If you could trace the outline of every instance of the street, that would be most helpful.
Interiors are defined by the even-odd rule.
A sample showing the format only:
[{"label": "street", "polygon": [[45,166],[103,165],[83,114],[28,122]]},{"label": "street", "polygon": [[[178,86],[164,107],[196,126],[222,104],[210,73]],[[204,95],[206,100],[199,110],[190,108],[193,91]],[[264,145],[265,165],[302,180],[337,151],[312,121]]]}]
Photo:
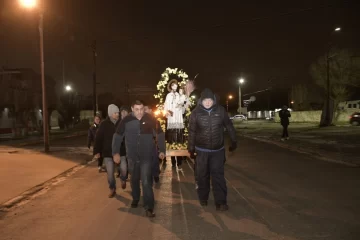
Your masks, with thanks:
[{"label": "street", "polygon": [[[225,175],[228,185],[228,203],[231,209],[226,212],[216,212],[212,196],[207,207],[201,207],[198,201],[194,183],[192,163],[189,159],[179,171],[172,168],[169,159],[167,165],[163,165],[159,183],[154,185],[156,203],[155,208],[156,217],[152,219],[146,218],[143,208],[131,209],[130,183],[125,191],[121,189],[119,179],[116,199],[107,198],[108,191],[106,173],[98,173],[95,162],[71,175],[65,180],[53,185],[43,194],[11,210],[0,212],[0,239],[34,239],[38,240],[53,239],[86,239],[90,240],[95,239],[218,239],[309,240],[318,239],[335,240],[360,239],[360,194],[358,190],[360,185],[359,169],[313,159],[311,156],[294,152],[272,145],[241,137],[237,151],[227,155]],[[59,143],[59,147],[72,147],[84,152],[85,140],[79,137],[75,139]]]}]

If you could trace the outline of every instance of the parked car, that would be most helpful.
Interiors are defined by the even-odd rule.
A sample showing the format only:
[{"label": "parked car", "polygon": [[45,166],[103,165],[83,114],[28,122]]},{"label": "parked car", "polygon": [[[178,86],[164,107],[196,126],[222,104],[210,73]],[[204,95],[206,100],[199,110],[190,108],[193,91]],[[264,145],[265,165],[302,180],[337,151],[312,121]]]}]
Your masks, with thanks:
[{"label": "parked car", "polygon": [[359,126],[360,124],[360,112],[357,112],[353,113],[350,117],[350,124],[354,126]]},{"label": "parked car", "polygon": [[239,114],[241,115],[236,115],[232,117],[230,117],[231,120],[235,120],[234,119],[243,121],[248,119],[247,118],[245,115]]}]

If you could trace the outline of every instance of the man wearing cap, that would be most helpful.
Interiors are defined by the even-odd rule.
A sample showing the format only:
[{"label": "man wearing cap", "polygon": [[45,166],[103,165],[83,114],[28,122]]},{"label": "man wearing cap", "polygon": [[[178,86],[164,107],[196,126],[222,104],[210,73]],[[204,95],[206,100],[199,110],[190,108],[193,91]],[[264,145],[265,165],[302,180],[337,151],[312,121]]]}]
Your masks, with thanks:
[{"label": "man wearing cap", "polygon": [[[127,188],[126,187],[126,172],[127,170],[126,161],[122,161],[119,166],[115,164],[112,155],[112,140],[117,126],[119,122],[119,108],[113,104],[108,105],[108,116],[100,125],[95,137],[94,154],[98,159],[101,155],[104,159],[105,164],[107,171],[107,175],[110,192],[108,196],[110,198],[114,197],[116,193],[116,182],[114,174],[115,167],[120,167],[119,171],[120,173],[120,177],[123,189]],[[120,145],[118,150],[120,153]]]},{"label": "man wearing cap", "polygon": [[217,104],[216,98],[213,92],[209,89],[205,89],[201,94],[201,98],[197,106],[192,112],[190,116],[189,129],[188,150],[190,154],[190,157],[194,159],[196,154],[196,175],[198,188],[197,190],[200,203],[203,206],[207,206],[210,190],[210,176],[212,180],[213,193],[215,201],[216,209],[220,211],[224,211],[228,210],[227,199],[227,188],[224,175],[224,162],[225,158],[224,135],[223,127],[225,127],[231,139],[231,145],[228,150],[231,152],[237,148],[236,133],[232,123],[229,118],[225,108]]}]

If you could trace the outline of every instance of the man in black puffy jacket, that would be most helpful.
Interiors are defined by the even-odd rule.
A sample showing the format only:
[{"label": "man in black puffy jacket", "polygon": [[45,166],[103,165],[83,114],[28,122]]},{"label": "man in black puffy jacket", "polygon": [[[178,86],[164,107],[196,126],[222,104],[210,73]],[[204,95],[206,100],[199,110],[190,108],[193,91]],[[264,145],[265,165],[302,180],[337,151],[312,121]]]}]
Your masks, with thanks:
[{"label": "man in black puffy jacket", "polygon": [[229,151],[233,151],[237,148],[236,133],[232,123],[229,118],[225,109],[216,103],[216,98],[213,92],[209,89],[205,89],[201,94],[201,98],[197,106],[191,113],[189,124],[189,129],[188,150],[190,154],[190,157],[194,159],[196,153],[196,173],[198,188],[197,190],[200,203],[202,206],[206,206],[208,201],[210,190],[210,177],[211,175],[214,198],[217,210],[224,211],[228,210],[227,199],[227,188],[224,173],[225,147],[224,146],[224,133],[223,128],[225,127],[231,139],[231,146],[229,147]]}]

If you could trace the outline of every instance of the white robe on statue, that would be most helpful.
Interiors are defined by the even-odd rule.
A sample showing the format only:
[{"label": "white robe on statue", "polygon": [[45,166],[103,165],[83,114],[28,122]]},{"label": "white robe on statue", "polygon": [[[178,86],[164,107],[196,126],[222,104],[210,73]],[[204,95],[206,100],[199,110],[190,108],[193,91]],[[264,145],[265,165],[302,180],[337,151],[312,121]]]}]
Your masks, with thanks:
[{"label": "white robe on statue", "polygon": [[183,106],[182,108],[183,102],[181,105],[180,94],[177,92],[171,92],[167,94],[164,105],[164,110],[173,112],[173,116],[168,116],[167,121],[167,129],[182,129],[184,128],[183,117]]}]

